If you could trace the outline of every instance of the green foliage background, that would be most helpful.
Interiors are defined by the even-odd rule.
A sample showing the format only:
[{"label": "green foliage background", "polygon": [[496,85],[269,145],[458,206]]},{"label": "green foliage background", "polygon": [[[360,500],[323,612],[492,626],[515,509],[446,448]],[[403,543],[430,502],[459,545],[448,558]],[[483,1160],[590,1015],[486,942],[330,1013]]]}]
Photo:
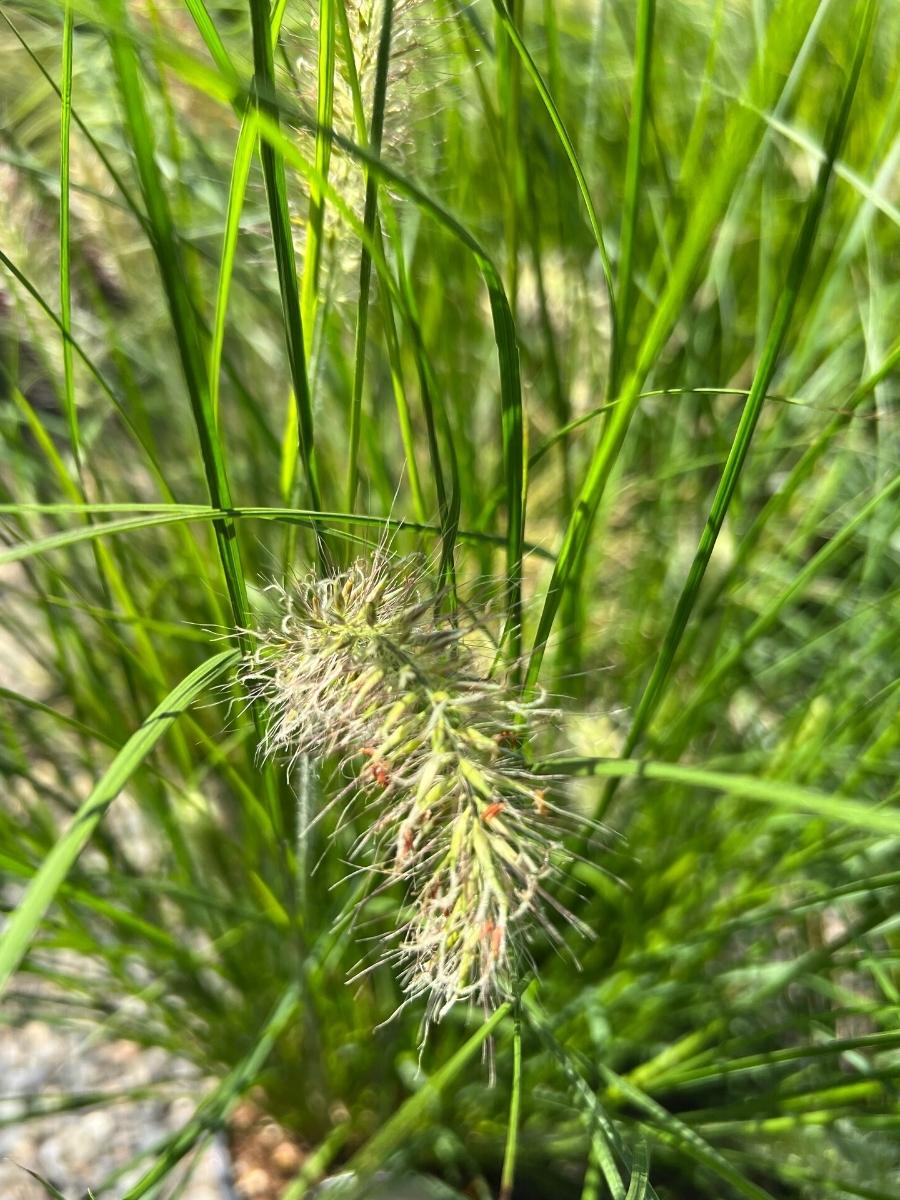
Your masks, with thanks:
[{"label": "green foliage background", "polygon": [[[374,1171],[416,1170],[467,1196],[892,1197],[897,1179],[898,646],[898,203],[900,10],[894,1],[610,0],[277,4],[25,1],[0,12],[0,435],[2,657],[0,859],[10,917],[0,943],[5,1022],[39,1016],[170,1049],[220,1081],[186,1130],[123,1183],[97,1179],[96,1196],[176,1195],[180,1175],[241,1094],[258,1083],[272,1112],[311,1146],[293,1197],[348,1163],[361,1195]],[[488,1021],[459,1009],[418,1049],[419,1012],[403,1010],[389,970],[344,984],[364,948],[347,927],[353,892],[342,858],[354,831],[297,840],[298,811],[322,803],[330,782],[256,763],[261,713],[242,705],[220,637],[266,617],[268,579],[345,560],[380,539],[389,520],[397,550],[422,549],[446,584],[491,580],[510,657],[522,656],[524,690],[547,689],[567,711],[555,767],[580,777],[575,800],[614,831],[583,846],[566,902],[597,935],[565,956],[535,946],[537,982]],[[388,920],[400,898],[385,897],[369,915]]]}]

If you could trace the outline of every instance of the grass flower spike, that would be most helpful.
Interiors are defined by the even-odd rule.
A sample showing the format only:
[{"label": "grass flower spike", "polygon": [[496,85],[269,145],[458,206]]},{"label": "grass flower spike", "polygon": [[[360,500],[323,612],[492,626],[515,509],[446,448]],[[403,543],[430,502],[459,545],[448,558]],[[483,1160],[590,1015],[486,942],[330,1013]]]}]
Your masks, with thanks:
[{"label": "grass flower spike", "polygon": [[397,965],[407,999],[427,998],[427,1020],[439,1020],[458,1000],[473,1000],[489,1009],[507,989],[530,930],[539,925],[556,937],[547,910],[566,911],[550,900],[545,884],[564,860],[560,839],[567,815],[547,798],[548,779],[530,772],[522,752],[547,713],[537,706],[523,704],[503,677],[488,674],[493,657],[476,622],[441,616],[419,558],[390,558],[380,552],[372,561],[360,560],[340,576],[304,581],[291,590],[278,589],[284,615],[278,627],[257,634],[258,648],[244,666],[244,680],[270,713],[264,751],[294,761],[303,754],[320,761],[336,758],[351,777],[330,804],[345,806],[339,827],[351,816],[365,817],[354,849],[386,887],[402,880],[408,899],[388,957]]}]

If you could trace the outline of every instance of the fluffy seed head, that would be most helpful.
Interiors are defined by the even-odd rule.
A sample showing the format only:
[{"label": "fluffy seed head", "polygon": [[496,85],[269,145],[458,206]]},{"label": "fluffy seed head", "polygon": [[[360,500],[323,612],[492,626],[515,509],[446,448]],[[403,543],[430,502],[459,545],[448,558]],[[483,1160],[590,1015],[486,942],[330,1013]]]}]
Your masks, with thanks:
[{"label": "fluffy seed head", "polygon": [[547,798],[548,779],[530,772],[522,750],[546,715],[537,705],[523,704],[506,678],[491,672],[491,656],[481,653],[475,620],[441,615],[421,560],[379,554],[327,579],[304,579],[291,589],[275,588],[283,614],[279,626],[256,632],[257,650],[244,662],[243,677],[250,693],[265,704],[269,717],[263,751],[293,761],[303,754],[319,760],[338,757],[352,780],[330,801],[365,817],[354,851],[386,885],[402,880],[407,901],[386,958],[396,963],[407,999],[426,998],[428,1020],[438,1020],[459,1000],[474,1000],[489,1009],[507,990],[530,929],[537,923],[554,935],[547,908],[570,916],[546,894],[546,883],[564,860],[559,839],[567,815]]}]

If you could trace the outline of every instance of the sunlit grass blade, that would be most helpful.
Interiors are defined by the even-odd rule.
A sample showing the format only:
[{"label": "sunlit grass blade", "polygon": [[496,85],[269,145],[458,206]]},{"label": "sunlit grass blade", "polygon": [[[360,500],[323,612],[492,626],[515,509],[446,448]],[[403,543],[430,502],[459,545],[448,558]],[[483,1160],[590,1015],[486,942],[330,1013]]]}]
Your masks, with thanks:
[{"label": "sunlit grass blade", "polygon": [[[315,163],[317,174],[327,181],[331,154],[331,132],[334,115],[334,88],[336,29],[336,7],[341,0],[321,0],[318,17],[317,91]],[[313,180],[310,185],[309,212],[306,224],[306,244],[301,287],[301,307],[307,359],[311,359],[322,260],[325,202],[317,183]]]},{"label": "sunlit grass blade", "polygon": [[681,641],[697,600],[708,565],[740,479],[767,391],[774,375],[787,337],[800,291],[808,272],[812,251],[824,206],[834,163],[843,143],[874,17],[874,4],[868,0],[862,13],[850,71],[828,142],[827,156],[820,169],[791,258],[776,310],[741,418],[692,564],[661,646],[658,658],[638,704],[623,752],[626,757],[634,750],[659,704],[670,676]]},{"label": "sunlit grass blade", "polygon": [[790,811],[808,813],[874,833],[896,836],[900,833],[900,810],[867,803],[855,799],[832,795],[780,781],[742,774],[647,760],[617,760],[585,757],[552,759],[538,768],[548,774],[656,780],[722,792]]},{"label": "sunlit grass blade", "polygon": [[227,77],[235,72],[229,55],[220,35],[212,16],[202,0],[185,0],[185,6],[193,19],[214,62],[221,73]]},{"label": "sunlit grass blade", "polygon": [[[281,295],[283,326],[297,416],[299,449],[312,509],[321,508],[321,502],[313,443],[313,416],[293,240],[287,194],[283,153],[270,138],[260,141],[260,153],[265,181],[274,251]],[[260,113],[264,113],[276,132],[279,124],[279,111],[275,101],[275,77],[269,8],[265,0],[253,0],[250,4],[255,78],[255,102]],[[317,541],[321,558],[327,555],[327,546],[319,533]]]},{"label": "sunlit grass blade", "polygon": [[212,334],[209,355],[208,382],[213,423],[218,430],[219,422],[221,365],[229,300],[242,212],[255,145],[255,127],[248,118],[249,108],[243,117],[235,149],[225,220],[225,226],[217,286]]},{"label": "sunlit grass blade", "polygon": [[[210,499],[215,508],[230,508],[231,499],[220,439],[214,423],[200,334],[169,207],[156,159],[153,132],[143,93],[136,50],[128,36],[124,7],[121,0],[107,0],[107,6],[117,25],[110,37],[119,92],[134,153],[152,235],[152,243],[162,279],[197,432]],[[215,526],[218,547],[235,623],[239,628],[247,628],[249,620],[245,580],[234,528],[226,517]]]},{"label": "sunlit grass blade", "polygon": [[628,1190],[626,1194],[626,1200],[644,1200],[648,1193],[649,1183],[649,1152],[645,1141],[639,1139],[634,1152]]},{"label": "sunlit grass blade", "polygon": [[499,1200],[512,1200],[518,1152],[519,1130],[522,1095],[522,1039],[520,1018],[517,1011],[514,1015],[514,1022],[512,1046],[512,1075],[507,1136],[500,1182]]},{"label": "sunlit grass blade", "polygon": [[[564,593],[575,572],[583,568],[583,554],[595,516],[626,437],[645,380],[669,336],[717,227],[747,164],[753,159],[764,125],[751,108],[740,108],[733,114],[717,158],[711,168],[702,199],[692,213],[668,277],[668,281],[637,352],[635,364],[620,387],[617,404],[604,427],[586,473],[572,516],[567,524],[542,609],[528,665],[526,684],[529,689],[536,685],[546,647]],[[783,36],[780,27],[786,6],[783,2],[771,15],[763,79],[766,92],[764,104],[773,100],[784,65],[791,63],[801,36],[802,14],[812,7],[812,0],[793,7],[789,36]],[[749,90],[754,94],[755,73]]]},{"label": "sunlit grass blade", "polygon": [[179,714],[216,679],[234,665],[238,657],[237,651],[229,650],[220,653],[189,674],[150,715],[124,746],[80,808],[73,822],[45,858],[0,937],[0,995],[4,991],[13,973],[21,962],[60,886],[108,808],[131,776]]},{"label": "sunlit grass blade", "polygon": [[80,443],[76,405],[73,354],[70,338],[72,323],[70,245],[70,136],[72,109],[74,16],[72,4],[66,3],[63,23],[60,133],[60,171],[59,244],[60,316],[63,333],[64,400],[72,451],[77,465],[80,458]]},{"label": "sunlit grass blade", "polygon": [[635,60],[625,177],[625,189],[616,280],[617,337],[614,348],[614,357],[610,367],[610,395],[615,393],[622,363],[626,353],[634,284],[634,257],[641,192],[642,158],[649,100],[655,6],[655,0],[639,0],[636,15]]},{"label": "sunlit grass blade", "polygon": [[359,1173],[364,1177],[376,1170],[418,1129],[428,1108],[454,1080],[505,1019],[510,1010],[510,1003],[503,1003],[494,1012],[427,1081],[418,1091],[407,1099],[388,1120],[349,1161],[346,1169]]},{"label": "sunlit grass blade", "polygon": [[[361,251],[354,350],[353,383],[350,412],[348,460],[345,508],[351,512],[355,505],[358,482],[358,459],[363,397],[372,264],[370,253],[364,242]],[[381,156],[391,46],[393,11],[393,0],[384,0],[376,60],[376,71],[367,144],[375,155]],[[363,219],[366,232],[372,237],[378,218],[378,178],[371,172],[367,172]]]}]

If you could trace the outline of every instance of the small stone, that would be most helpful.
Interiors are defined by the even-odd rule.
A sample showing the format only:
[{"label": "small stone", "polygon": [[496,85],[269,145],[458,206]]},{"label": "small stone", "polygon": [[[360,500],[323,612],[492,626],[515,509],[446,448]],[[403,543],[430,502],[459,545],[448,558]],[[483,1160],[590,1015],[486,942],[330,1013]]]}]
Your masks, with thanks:
[{"label": "small stone", "polygon": [[262,1147],[269,1149],[276,1147],[284,1140],[285,1136],[284,1130],[274,1121],[267,1120],[257,1134],[257,1140]]},{"label": "small stone", "polygon": [[233,1111],[230,1120],[233,1129],[240,1132],[248,1131],[258,1119],[259,1112],[255,1105],[248,1101],[244,1101],[237,1105]]},{"label": "small stone", "polygon": [[261,1168],[254,1168],[238,1180],[237,1188],[240,1195],[248,1200],[267,1200],[271,1193],[270,1178],[267,1172]]},{"label": "small stone", "polygon": [[300,1151],[292,1142],[285,1140],[276,1147],[272,1155],[272,1163],[281,1173],[288,1175],[299,1170],[303,1162],[303,1157]]}]

